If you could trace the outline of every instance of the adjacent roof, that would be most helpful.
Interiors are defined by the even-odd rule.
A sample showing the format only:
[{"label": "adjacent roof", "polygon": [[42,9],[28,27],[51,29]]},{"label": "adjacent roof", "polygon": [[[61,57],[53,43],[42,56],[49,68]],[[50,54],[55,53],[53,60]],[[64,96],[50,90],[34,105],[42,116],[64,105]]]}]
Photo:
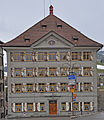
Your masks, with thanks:
[{"label": "adjacent roof", "polygon": [[[32,45],[32,44],[39,40],[44,36],[48,34],[48,33],[52,31],[59,35],[71,43],[75,46],[85,46],[98,47],[102,47],[103,45],[99,43],[92,40],[81,33],[63,21],[54,15],[50,15],[48,16],[30,28],[20,35],[14,39],[4,44],[5,47],[15,47],[13,46],[23,47],[21,46],[28,47]],[[78,38],[77,43],[75,39],[74,41],[73,38]],[[23,39],[29,39],[29,42],[27,42]]]},{"label": "adjacent roof", "polygon": [[3,46],[4,43],[1,41],[0,42],[0,46]]}]

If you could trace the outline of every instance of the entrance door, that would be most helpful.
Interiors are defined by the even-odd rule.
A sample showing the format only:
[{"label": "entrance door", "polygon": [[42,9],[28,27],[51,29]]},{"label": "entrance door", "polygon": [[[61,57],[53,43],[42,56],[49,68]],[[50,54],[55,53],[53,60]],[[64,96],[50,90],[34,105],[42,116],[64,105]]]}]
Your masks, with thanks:
[{"label": "entrance door", "polygon": [[57,101],[49,101],[49,114],[52,115],[57,115]]}]

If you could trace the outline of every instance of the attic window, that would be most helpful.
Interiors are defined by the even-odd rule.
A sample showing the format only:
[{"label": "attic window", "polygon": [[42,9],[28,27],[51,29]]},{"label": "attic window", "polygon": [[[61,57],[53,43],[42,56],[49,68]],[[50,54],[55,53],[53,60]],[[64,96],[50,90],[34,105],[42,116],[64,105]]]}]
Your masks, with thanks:
[{"label": "attic window", "polygon": [[77,37],[73,37],[73,40],[78,41],[79,38]]},{"label": "attic window", "polygon": [[57,28],[62,28],[62,26],[63,25],[59,24],[58,23]]},{"label": "attic window", "polygon": [[48,26],[44,24],[43,26],[42,24],[42,28],[46,28]]},{"label": "attic window", "polygon": [[30,42],[30,39],[29,38],[25,38],[24,41],[26,42]]}]

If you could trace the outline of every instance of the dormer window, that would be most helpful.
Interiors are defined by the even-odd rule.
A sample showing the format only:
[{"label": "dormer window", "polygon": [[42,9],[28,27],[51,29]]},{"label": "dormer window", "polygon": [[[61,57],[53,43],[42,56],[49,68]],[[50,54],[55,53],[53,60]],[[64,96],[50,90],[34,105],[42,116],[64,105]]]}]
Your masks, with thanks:
[{"label": "dormer window", "polygon": [[59,24],[58,23],[57,28],[62,28],[62,26],[63,25]]},{"label": "dormer window", "polygon": [[73,37],[73,40],[78,41],[79,38],[77,37]]},{"label": "dormer window", "polygon": [[24,41],[26,42],[30,42],[30,39],[29,38],[25,38]]},{"label": "dormer window", "polygon": [[46,28],[48,26],[44,24],[43,23],[42,28]]}]

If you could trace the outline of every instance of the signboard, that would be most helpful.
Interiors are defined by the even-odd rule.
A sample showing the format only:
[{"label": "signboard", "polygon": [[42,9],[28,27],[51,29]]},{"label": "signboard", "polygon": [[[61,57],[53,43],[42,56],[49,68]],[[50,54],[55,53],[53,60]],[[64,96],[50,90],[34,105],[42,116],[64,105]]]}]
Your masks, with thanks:
[{"label": "signboard", "polygon": [[73,99],[73,101],[76,101],[76,99]]},{"label": "signboard", "polygon": [[74,82],[69,82],[70,87],[71,85],[75,85],[77,84],[73,81]]},{"label": "signboard", "polygon": [[69,75],[68,78],[70,81],[71,79],[75,80],[75,75]]},{"label": "signboard", "polygon": [[70,88],[70,92],[72,93],[76,90],[74,88]]},{"label": "signboard", "polygon": [[73,94],[74,97],[78,96],[76,95],[78,94]]}]

